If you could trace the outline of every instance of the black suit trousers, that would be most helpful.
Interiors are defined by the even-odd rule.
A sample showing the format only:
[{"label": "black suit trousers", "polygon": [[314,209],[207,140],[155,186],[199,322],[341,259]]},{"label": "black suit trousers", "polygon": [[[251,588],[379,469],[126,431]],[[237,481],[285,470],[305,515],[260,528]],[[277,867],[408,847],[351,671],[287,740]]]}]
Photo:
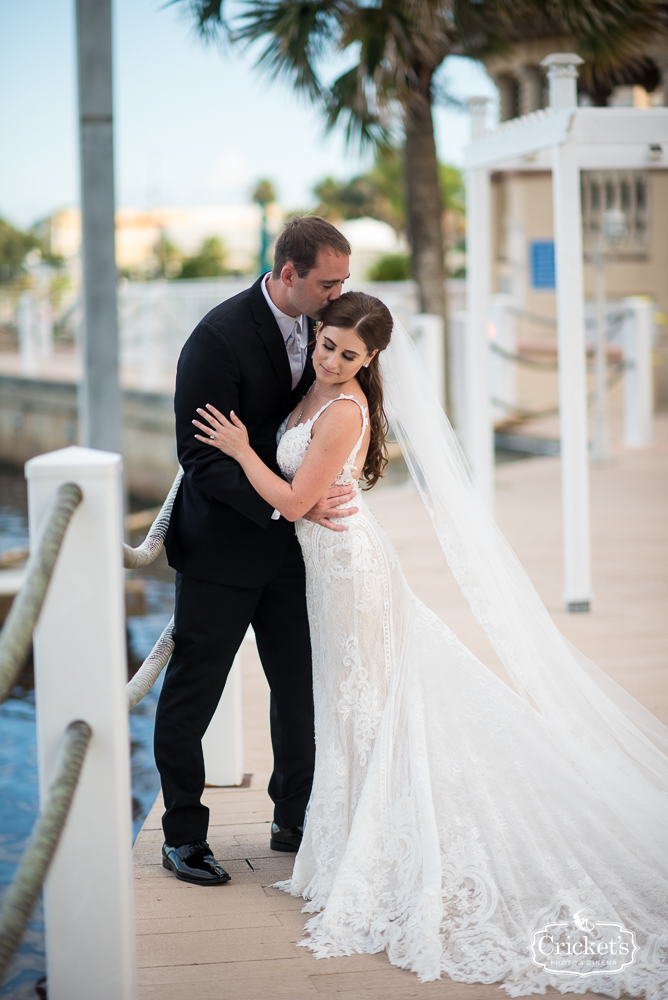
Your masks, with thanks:
[{"label": "black suit trousers", "polygon": [[206,780],[201,741],[221,697],[229,671],[249,625],[253,625],[259,654],[271,691],[270,723],[275,765],[269,786],[276,823],[287,828],[302,825],[312,783],[315,753],[310,638],[305,595],[305,570],[297,538],[293,536],[279,570],[266,585],[252,589],[203,581],[177,573],[174,638],[175,650],[168,667],[156,713],[154,746],[156,763],[161,775],[166,810],[163,817],[165,840],[171,847],[206,838],[210,810],[200,802]]}]

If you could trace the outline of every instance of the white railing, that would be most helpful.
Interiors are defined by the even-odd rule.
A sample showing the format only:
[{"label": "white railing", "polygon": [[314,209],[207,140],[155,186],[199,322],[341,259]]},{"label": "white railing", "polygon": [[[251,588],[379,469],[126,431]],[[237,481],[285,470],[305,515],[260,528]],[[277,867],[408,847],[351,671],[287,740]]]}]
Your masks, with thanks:
[{"label": "white railing", "polygon": [[[607,311],[608,343],[621,347],[621,360],[609,369],[608,383],[621,377],[623,382],[623,446],[631,448],[641,448],[652,444],[653,383],[652,372],[653,324],[653,303],[643,297],[629,297],[610,305]],[[524,410],[518,405],[517,388],[517,366],[525,365],[534,369],[558,372],[557,360],[547,361],[536,360],[519,353],[516,330],[517,318],[526,316],[515,304],[510,296],[498,294],[491,297],[488,327],[488,343],[490,348],[489,383],[486,389],[480,388],[477,396],[482,397],[483,391],[493,402],[492,413],[495,420],[557,414],[559,407],[533,413]],[[484,377],[477,367],[469,371],[465,343],[467,328],[467,312],[459,312],[450,317],[451,386],[453,421],[467,451],[468,413],[465,403],[465,386]],[[541,320],[545,325],[555,322],[539,317],[528,317],[531,322]]]},{"label": "white railing", "polygon": [[[134,680],[127,682],[124,592],[122,460],[119,455],[75,446],[29,460],[27,467],[31,543],[35,544],[54,495],[64,483],[73,484],[84,496],[70,520],[34,636],[35,678],[40,805],[43,809],[55,775],[64,731],[72,719],[85,719],[92,733],[68,819],[45,880],[44,895],[48,992],[51,1000],[136,1000],[136,976],[128,709],[144,695],[170,657],[173,646],[170,625]],[[237,657],[219,706],[204,740],[206,779],[209,784],[240,784],[243,776],[240,663]],[[150,554],[157,554],[156,536],[165,529],[168,518],[165,507],[150,534]],[[125,546],[125,564],[145,561],[146,546],[134,551]]]}]

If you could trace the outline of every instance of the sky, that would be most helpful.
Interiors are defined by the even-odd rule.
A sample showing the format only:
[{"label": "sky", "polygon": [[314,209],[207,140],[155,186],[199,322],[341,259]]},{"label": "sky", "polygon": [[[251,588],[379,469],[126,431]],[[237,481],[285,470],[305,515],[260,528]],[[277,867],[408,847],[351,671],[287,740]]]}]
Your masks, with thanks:
[{"label": "sky", "polygon": [[[187,2],[168,5],[162,0],[114,0],[114,93],[116,205],[129,208],[245,203],[258,178],[269,177],[276,189],[279,203],[287,209],[310,208],[315,203],[311,188],[326,176],[346,179],[367,168],[370,157],[346,146],[341,130],[325,135],[321,114],[285,82],[272,80],[254,66],[257,52],[223,51],[217,45],[206,45],[193,30]],[[78,204],[78,167],[74,19],[74,0],[34,0],[29,4],[0,0],[0,216],[24,227],[60,208]],[[439,78],[453,97],[488,96],[490,121],[496,114],[496,91],[480,64],[454,56],[445,62]],[[449,108],[437,108],[434,115],[438,154],[442,160],[460,165],[469,134],[468,114]]]}]

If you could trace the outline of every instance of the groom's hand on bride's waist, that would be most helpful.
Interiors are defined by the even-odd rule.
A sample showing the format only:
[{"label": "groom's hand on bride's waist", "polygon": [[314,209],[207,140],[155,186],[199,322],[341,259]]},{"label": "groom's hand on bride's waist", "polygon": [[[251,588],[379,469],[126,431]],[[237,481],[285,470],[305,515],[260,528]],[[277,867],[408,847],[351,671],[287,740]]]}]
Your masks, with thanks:
[{"label": "groom's hand on bride's waist", "polygon": [[338,523],[339,519],[347,517],[358,512],[359,507],[352,507],[340,508],[339,505],[354,500],[356,493],[352,484],[342,486],[332,486],[327,492],[303,517],[308,520],[321,525],[334,531],[343,531],[348,530],[344,524]]}]

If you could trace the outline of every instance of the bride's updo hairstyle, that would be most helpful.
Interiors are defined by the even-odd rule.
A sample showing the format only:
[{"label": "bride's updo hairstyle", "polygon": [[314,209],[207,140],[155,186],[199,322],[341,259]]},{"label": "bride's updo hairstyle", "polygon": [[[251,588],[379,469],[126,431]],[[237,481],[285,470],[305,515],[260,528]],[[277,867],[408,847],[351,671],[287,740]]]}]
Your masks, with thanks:
[{"label": "bride's updo hairstyle", "polygon": [[[342,329],[353,329],[363,341],[369,354],[375,350],[382,352],[390,343],[393,324],[392,316],[384,303],[377,298],[362,292],[347,292],[331,302],[322,315],[322,327],[336,327]],[[383,386],[379,363],[379,354],[376,354],[367,367],[362,366],[357,374],[357,379],[367,398],[369,411],[370,433],[370,442],[362,474],[365,481],[364,489],[371,489],[382,477],[388,464],[386,441],[389,426],[383,408]]]}]

